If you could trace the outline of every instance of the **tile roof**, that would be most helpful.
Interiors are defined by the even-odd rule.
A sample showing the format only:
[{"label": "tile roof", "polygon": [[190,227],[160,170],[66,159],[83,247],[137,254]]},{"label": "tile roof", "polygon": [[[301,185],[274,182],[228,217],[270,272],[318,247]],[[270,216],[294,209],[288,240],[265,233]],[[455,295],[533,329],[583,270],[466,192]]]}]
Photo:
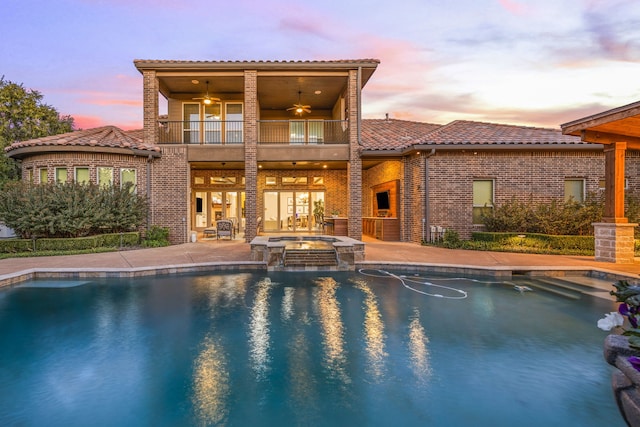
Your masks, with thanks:
[{"label": "tile roof", "polygon": [[365,149],[372,150],[389,150],[405,148],[414,144],[426,135],[442,126],[437,124],[426,123],[392,119],[362,119],[361,135],[362,143]]},{"label": "tile roof", "polygon": [[157,145],[143,143],[143,130],[124,131],[114,126],[104,126],[104,127],[82,130],[23,141],[16,142],[5,148],[6,153],[19,149],[44,146],[57,146],[98,147],[126,149],[146,151],[150,153],[159,153],[160,149]]},{"label": "tile roof", "polygon": [[585,145],[578,136],[563,135],[560,129],[542,128],[469,121],[457,120],[424,135],[418,142],[419,144],[448,146],[463,145],[517,146],[562,145]]}]

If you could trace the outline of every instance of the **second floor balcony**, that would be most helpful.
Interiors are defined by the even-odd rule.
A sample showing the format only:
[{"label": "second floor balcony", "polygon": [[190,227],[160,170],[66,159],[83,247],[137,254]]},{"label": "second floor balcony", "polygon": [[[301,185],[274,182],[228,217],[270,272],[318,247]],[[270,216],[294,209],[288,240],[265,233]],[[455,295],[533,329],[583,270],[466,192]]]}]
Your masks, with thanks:
[{"label": "second floor balcony", "polygon": [[[307,120],[261,120],[257,121],[258,133],[257,144],[274,145],[288,145],[349,144],[349,122],[345,120],[329,120],[309,119]],[[170,121],[164,120],[159,123],[158,142],[162,144],[236,145],[245,143],[244,133],[245,121],[208,120],[204,121]]]}]

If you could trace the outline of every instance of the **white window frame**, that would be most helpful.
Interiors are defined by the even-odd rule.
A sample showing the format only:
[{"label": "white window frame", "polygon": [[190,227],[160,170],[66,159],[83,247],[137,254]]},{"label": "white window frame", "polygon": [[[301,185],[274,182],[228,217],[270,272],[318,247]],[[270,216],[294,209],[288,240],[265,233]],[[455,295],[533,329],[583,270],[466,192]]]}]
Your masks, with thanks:
[{"label": "white window frame", "polygon": [[[244,112],[244,106],[243,102],[235,101],[224,102],[225,143],[228,144],[239,144],[243,143],[243,134]],[[229,107],[240,105],[240,113],[229,113]]]},{"label": "white window frame", "polygon": [[[491,178],[479,178],[473,179],[472,194],[472,223],[475,225],[481,225],[482,223],[480,221],[481,213],[489,209],[493,210],[495,205],[495,179]],[[478,199],[479,195],[476,194],[476,183],[481,183],[486,182],[490,183],[491,187],[491,200],[487,201],[483,201]]]},{"label": "white window frame", "polygon": [[[120,188],[122,188],[125,183],[128,182],[132,182],[133,184],[132,190],[134,193],[137,192],[137,170],[134,168],[123,168],[121,169],[120,170]],[[127,172],[133,172],[133,180],[131,181],[125,181],[123,178],[123,174]]]},{"label": "white window frame", "polygon": [[[38,171],[38,179],[40,184],[44,184],[48,183],[48,168],[44,167],[45,168],[39,168]],[[43,179],[43,174],[44,176],[44,182]]]},{"label": "white window frame", "polygon": [[[567,202],[571,199],[579,203],[585,202],[586,192],[586,183],[584,178],[564,178],[564,201]],[[580,189],[581,194],[577,197],[571,197],[575,194],[568,194],[567,189],[568,183],[579,183]]]},{"label": "white window frame", "polygon": [[[90,168],[86,166],[76,166],[78,167],[74,167],[74,181],[78,183],[82,183],[89,184],[90,182]],[[86,181],[82,181],[82,182],[78,180],[78,171],[81,170],[86,170],[87,176],[87,177]]]},{"label": "white window frame", "polygon": [[[113,185],[113,178],[114,176],[113,171],[113,167],[101,166],[102,167],[97,167],[96,175],[96,179],[97,183],[100,187],[111,186]],[[109,177],[109,182],[106,183],[101,181],[101,177],[102,173],[100,173],[104,170],[108,171],[110,172]]]},{"label": "white window frame", "polygon": [[[66,167],[56,167],[55,170],[55,182],[58,183],[64,183],[68,181],[68,168]],[[64,171],[64,176],[65,176],[64,180],[60,180],[59,176],[62,171]]]},{"label": "white window frame", "polygon": [[[199,144],[201,141],[201,124],[200,126],[202,110],[200,103],[196,102],[184,102],[182,105],[182,128],[183,142],[190,144]],[[197,115],[192,112],[190,117],[186,117],[186,113],[185,108],[189,105],[193,105],[197,106]],[[194,123],[194,118],[196,119],[195,124]]]}]

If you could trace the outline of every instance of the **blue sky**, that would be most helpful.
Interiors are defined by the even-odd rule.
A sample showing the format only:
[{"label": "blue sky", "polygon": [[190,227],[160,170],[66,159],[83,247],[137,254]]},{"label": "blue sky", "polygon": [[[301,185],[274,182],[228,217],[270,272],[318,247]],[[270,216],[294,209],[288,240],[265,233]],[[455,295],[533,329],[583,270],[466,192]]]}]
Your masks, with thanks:
[{"label": "blue sky", "polygon": [[227,2],[212,0],[1,0],[2,22],[0,33],[0,76],[40,92],[60,113],[72,115],[81,129],[110,124],[127,129],[142,128],[142,79],[132,62],[136,59],[209,60],[283,60],[378,59],[382,62],[363,92],[363,118],[383,118],[386,112],[393,118],[444,124],[459,119],[557,128],[561,123],[640,100],[640,0],[326,0],[314,2],[302,0],[236,0]]}]

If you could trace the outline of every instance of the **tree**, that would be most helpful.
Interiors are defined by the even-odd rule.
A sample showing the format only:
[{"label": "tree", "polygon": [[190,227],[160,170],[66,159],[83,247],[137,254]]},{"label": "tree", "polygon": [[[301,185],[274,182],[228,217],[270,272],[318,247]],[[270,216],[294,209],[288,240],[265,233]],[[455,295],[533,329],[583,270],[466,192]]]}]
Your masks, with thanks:
[{"label": "tree", "polygon": [[19,179],[19,172],[15,161],[7,157],[4,148],[16,141],[21,141],[73,131],[74,127],[74,119],[70,116],[61,116],[55,108],[43,103],[43,95],[37,91],[29,89],[25,89],[23,85],[8,81],[2,76],[0,81],[0,185],[9,180]]}]

